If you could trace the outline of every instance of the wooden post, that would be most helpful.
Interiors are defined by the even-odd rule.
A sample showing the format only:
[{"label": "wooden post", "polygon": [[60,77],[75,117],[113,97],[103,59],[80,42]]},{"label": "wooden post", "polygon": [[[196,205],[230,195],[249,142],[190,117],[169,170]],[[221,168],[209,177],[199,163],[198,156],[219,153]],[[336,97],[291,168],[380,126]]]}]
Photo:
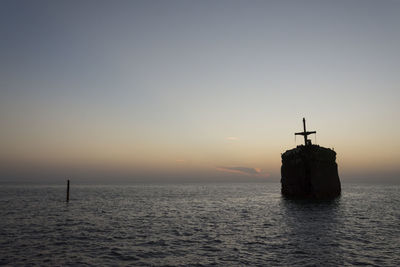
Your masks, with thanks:
[{"label": "wooden post", "polygon": [[306,125],[305,118],[303,118],[303,122],[304,136],[304,142],[306,146],[307,144],[307,134],[305,133],[307,133],[306,129]]},{"label": "wooden post", "polygon": [[67,180],[67,191],[66,198],[66,202],[69,202],[69,198],[70,186],[70,180]]},{"label": "wooden post", "polygon": [[308,142],[307,136],[311,134],[316,134],[316,131],[312,131],[308,132],[306,129],[306,125],[305,118],[303,118],[303,127],[304,131],[302,132],[295,133],[295,135],[300,135],[304,136],[304,144],[305,146],[310,145],[311,145],[311,142]]}]

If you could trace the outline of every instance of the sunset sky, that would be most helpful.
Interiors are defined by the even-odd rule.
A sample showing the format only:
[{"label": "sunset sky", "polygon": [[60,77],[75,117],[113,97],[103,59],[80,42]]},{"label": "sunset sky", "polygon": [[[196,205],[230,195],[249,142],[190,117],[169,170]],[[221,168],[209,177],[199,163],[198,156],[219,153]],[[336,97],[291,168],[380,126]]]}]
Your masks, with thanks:
[{"label": "sunset sky", "polygon": [[76,181],[276,181],[280,179],[281,153],[302,143],[299,136],[295,143],[294,132],[302,130],[302,118],[306,116],[308,129],[317,131],[316,143],[336,150],[340,177],[343,182],[354,181],[400,182],[400,0],[272,1],[2,1],[0,5],[0,181],[64,181],[67,177]]}]

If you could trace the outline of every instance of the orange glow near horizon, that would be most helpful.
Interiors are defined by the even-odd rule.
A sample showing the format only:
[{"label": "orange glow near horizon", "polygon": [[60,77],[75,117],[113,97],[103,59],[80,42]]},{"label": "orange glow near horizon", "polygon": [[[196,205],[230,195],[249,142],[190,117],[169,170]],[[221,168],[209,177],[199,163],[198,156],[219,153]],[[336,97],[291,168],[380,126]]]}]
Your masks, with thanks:
[{"label": "orange glow near horizon", "polygon": [[[328,5],[310,2],[260,1],[225,3],[206,1],[197,3],[129,1],[115,5],[107,1],[98,3],[96,10],[85,2],[66,1],[62,3],[32,3],[36,8],[26,8],[23,3],[11,3],[4,6],[4,20],[0,27],[6,37],[0,44],[1,71],[0,76],[0,180],[30,176],[30,172],[49,177],[66,175],[70,172],[83,177],[105,173],[109,176],[140,177],[149,174],[161,180],[177,176],[228,180],[251,179],[248,172],[269,174],[270,179],[280,180],[281,153],[302,143],[302,138],[295,139],[294,133],[302,130],[302,117],[306,118],[308,131],[317,131],[317,136],[310,137],[322,146],[336,149],[340,176],[351,177],[356,174],[389,172],[390,179],[400,181],[400,125],[397,121],[400,116],[399,35],[400,16],[395,1],[377,1],[366,4],[349,1],[332,2]],[[364,12],[376,5],[378,12]]]}]

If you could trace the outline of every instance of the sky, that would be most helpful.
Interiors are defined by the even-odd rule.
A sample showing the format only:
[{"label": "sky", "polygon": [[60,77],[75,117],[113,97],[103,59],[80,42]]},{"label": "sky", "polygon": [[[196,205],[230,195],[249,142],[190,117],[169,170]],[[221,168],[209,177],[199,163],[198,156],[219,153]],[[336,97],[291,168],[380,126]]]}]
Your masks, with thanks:
[{"label": "sky", "polygon": [[341,181],[400,182],[400,0],[271,1],[171,1],[14,1],[2,0],[0,8],[0,181],[63,181],[67,178],[77,181],[106,182],[133,181],[280,181],[281,153],[303,143],[301,138],[295,139],[294,133],[302,130],[302,118],[306,117],[308,130],[317,130],[317,137],[311,137],[313,142],[336,151]]}]

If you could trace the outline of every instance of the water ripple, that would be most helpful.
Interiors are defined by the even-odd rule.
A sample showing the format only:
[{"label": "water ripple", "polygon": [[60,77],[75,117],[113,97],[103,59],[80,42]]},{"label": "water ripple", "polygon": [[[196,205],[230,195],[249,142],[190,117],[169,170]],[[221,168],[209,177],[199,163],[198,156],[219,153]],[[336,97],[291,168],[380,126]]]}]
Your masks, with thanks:
[{"label": "water ripple", "polygon": [[139,266],[200,266],[221,265],[236,266],[240,265],[279,266],[330,266],[347,265],[400,266],[400,213],[398,207],[400,203],[400,186],[378,186],[344,185],[342,198],[327,202],[293,201],[281,197],[279,184],[266,183],[262,184],[147,185],[121,186],[73,186],[71,200],[67,206],[64,200],[65,187],[55,186],[4,186],[0,188],[0,265],[38,265],[42,266],[65,265],[93,266],[106,265]]}]

